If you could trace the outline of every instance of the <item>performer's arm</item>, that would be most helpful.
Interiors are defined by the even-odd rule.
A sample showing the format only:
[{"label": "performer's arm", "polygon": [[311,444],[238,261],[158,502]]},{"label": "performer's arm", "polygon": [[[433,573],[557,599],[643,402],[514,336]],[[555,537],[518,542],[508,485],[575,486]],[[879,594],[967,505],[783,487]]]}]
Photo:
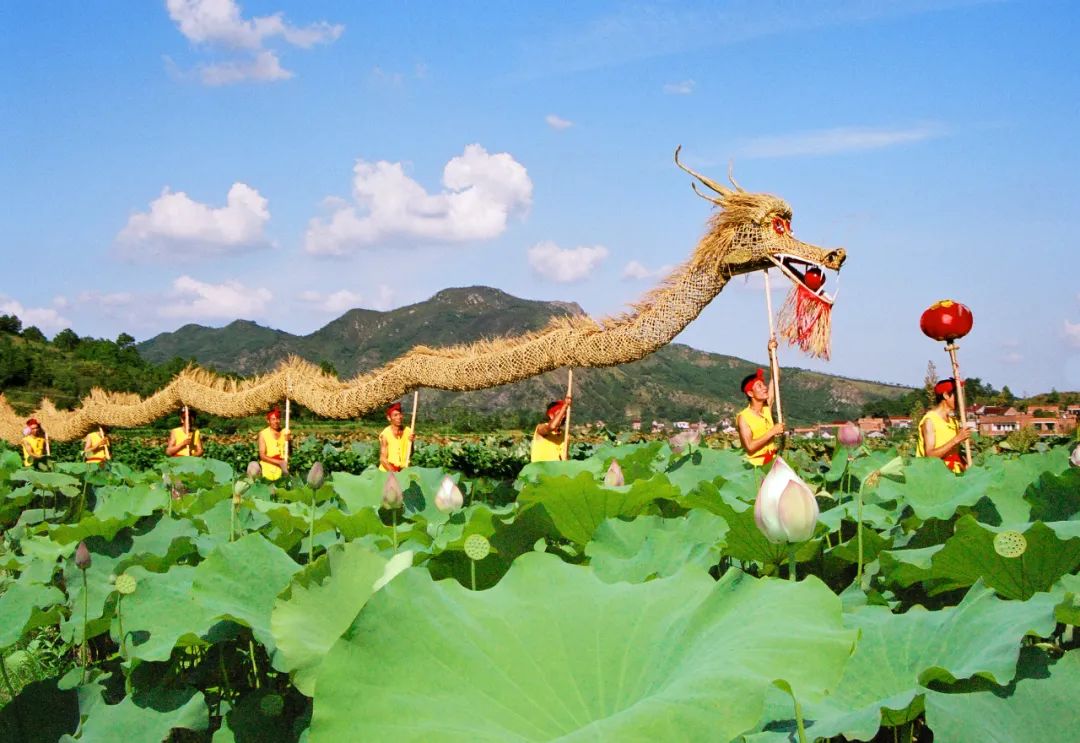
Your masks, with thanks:
[{"label": "performer's arm", "polygon": [[739,415],[737,422],[740,442],[747,454],[754,455],[771,442],[773,438],[782,433],[783,433],[783,425],[777,424],[763,434],[761,437],[755,438],[752,435],[749,424]]},{"label": "performer's arm", "polygon": [[922,432],[923,434],[925,452],[927,457],[931,457],[942,458],[951,452],[963,442],[971,437],[971,430],[964,428],[940,446],[936,445],[933,422],[928,419],[923,424]]}]

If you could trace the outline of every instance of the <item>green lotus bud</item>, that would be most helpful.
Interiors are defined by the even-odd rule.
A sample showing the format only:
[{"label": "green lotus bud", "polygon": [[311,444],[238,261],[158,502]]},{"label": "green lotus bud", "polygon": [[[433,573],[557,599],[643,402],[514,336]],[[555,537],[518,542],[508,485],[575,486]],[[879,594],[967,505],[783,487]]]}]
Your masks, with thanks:
[{"label": "green lotus bud", "polygon": [[81,570],[85,571],[90,567],[92,562],[90,553],[84,541],[80,541],[75,553],[75,565]]},{"label": "green lotus bud", "polygon": [[116,577],[115,586],[115,590],[122,595],[129,595],[135,592],[137,585],[135,577],[127,573],[124,573]]},{"label": "green lotus bud", "polygon": [[403,493],[394,472],[387,472],[387,476],[384,485],[382,496],[382,504],[384,508],[391,509],[401,508],[403,505]]},{"label": "green lotus bud", "polygon": [[261,714],[268,717],[277,717],[283,712],[284,706],[284,699],[278,694],[271,693],[262,698],[259,705]]},{"label": "green lotus bud", "polygon": [[318,490],[323,484],[325,479],[324,468],[322,462],[315,462],[310,469],[307,475],[307,484],[314,490]]},{"label": "green lotus bud", "polygon": [[484,559],[490,554],[491,548],[489,540],[481,534],[472,534],[464,540],[464,551],[467,557],[474,561],[479,561]]}]

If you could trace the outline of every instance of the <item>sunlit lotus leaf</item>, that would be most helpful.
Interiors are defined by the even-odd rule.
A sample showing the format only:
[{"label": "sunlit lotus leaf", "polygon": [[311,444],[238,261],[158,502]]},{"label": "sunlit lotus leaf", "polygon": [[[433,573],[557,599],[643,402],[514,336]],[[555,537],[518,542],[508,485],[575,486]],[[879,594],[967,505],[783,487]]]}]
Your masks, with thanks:
[{"label": "sunlit lotus leaf", "polygon": [[[883,537],[874,529],[864,525],[863,532],[863,560],[865,564],[876,559],[879,553],[889,548],[892,543],[892,537]],[[850,563],[858,563],[858,537],[853,535],[850,539],[828,550],[828,555]]]},{"label": "sunlit lotus leaf", "polygon": [[919,581],[930,580],[930,574],[933,556],[942,550],[945,545],[933,545],[928,547],[908,549],[886,550],[880,552],[878,556],[881,566],[881,574],[887,582],[903,587],[909,586]]},{"label": "sunlit lotus leaf", "polygon": [[787,680],[799,695],[820,695],[835,684],[852,649],[856,634],[842,629],[839,600],[816,578],[798,582],[752,579],[734,570],[717,582],[699,569],[640,584],[602,582],[589,568],[565,564],[551,555],[533,553],[519,557],[511,571],[491,590],[472,592],[451,581],[433,582],[421,568],[407,571],[373,597],[324,661],[316,692],[310,740],[314,743],[361,739],[439,741],[591,739],[596,740],[729,740],[752,727],[760,717],[764,695],[776,679]]},{"label": "sunlit lotus leaf", "polygon": [[121,741],[163,741],[173,729],[205,730],[209,722],[209,711],[201,692],[190,690],[177,689],[169,692],[158,692],[149,702],[137,703],[129,695],[115,705],[102,704],[96,705],[83,724],[77,740],[90,742]]},{"label": "sunlit lotus leaf", "polygon": [[185,481],[205,487],[224,484],[231,485],[235,478],[234,470],[228,463],[210,458],[188,457],[174,457],[161,462],[159,466],[160,471],[169,473]]},{"label": "sunlit lotus leaf", "polygon": [[60,525],[50,528],[50,537],[60,543],[77,542],[96,535],[110,540],[123,528],[134,525],[142,518],[165,508],[167,504],[167,496],[163,490],[152,488],[148,485],[142,484],[130,488],[115,486],[99,488],[97,492],[98,501],[92,515],[86,516],[77,523]]},{"label": "sunlit lotus leaf", "polygon": [[1010,742],[1031,741],[1077,741],[1076,717],[1072,712],[1080,695],[1080,650],[1071,650],[1048,669],[1048,678],[1041,670],[1030,678],[1022,678],[1005,688],[965,693],[928,692],[925,699],[926,721],[936,740],[953,741],[960,743],[994,741]]},{"label": "sunlit lotus leaf", "polygon": [[1045,521],[1064,521],[1072,519],[1080,512],[1080,468],[1073,468],[1058,475],[1047,472],[1032,484],[1024,495],[1025,500],[1031,504],[1031,519]]},{"label": "sunlit lotus leaf", "polygon": [[748,468],[742,456],[732,450],[697,449],[688,457],[682,457],[673,461],[666,471],[667,479],[684,494],[689,494],[702,482],[712,482],[719,487],[729,482],[728,488],[738,492],[738,496],[751,501],[756,494],[758,481],[755,471]]},{"label": "sunlit lotus leaf", "polygon": [[256,639],[272,652],[275,646],[270,628],[271,613],[277,596],[290,582],[292,576],[300,567],[286,553],[259,534],[250,534],[235,542],[223,544],[196,567],[192,590],[193,597],[213,617],[231,619],[251,627]]},{"label": "sunlit lotus leaf", "polygon": [[57,472],[48,472],[31,469],[18,470],[10,476],[12,480],[23,481],[38,489],[61,493],[66,496],[73,497],[80,494],[82,484],[80,480],[68,474]]},{"label": "sunlit lotus leaf", "polygon": [[79,710],[76,695],[73,691],[62,691],[57,687],[56,678],[30,682],[20,691],[14,700],[0,707],[0,740],[16,743],[43,741],[55,741],[76,729],[79,721]]},{"label": "sunlit lotus leaf", "polygon": [[528,484],[535,484],[542,478],[566,477],[573,478],[582,473],[589,472],[596,480],[601,480],[606,469],[604,462],[595,456],[584,460],[554,461],[529,463],[521,469],[515,482],[515,487],[519,489]]},{"label": "sunlit lotus leaf", "polygon": [[650,480],[639,480],[630,485],[609,488],[601,485],[591,473],[581,473],[574,477],[541,477],[538,483],[524,486],[518,500],[523,510],[538,504],[542,505],[562,535],[578,544],[585,544],[603,520],[613,517],[632,517],[640,514],[647,505],[660,498],[675,499],[679,494],[662,475],[657,474]]},{"label": "sunlit lotus leaf", "polygon": [[193,595],[192,587],[197,568],[178,564],[165,573],[151,573],[140,567],[131,567],[128,572],[138,580],[138,591],[124,601],[124,629],[128,636],[126,645],[129,657],[150,661],[167,661],[176,646],[202,645],[202,638],[217,620],[213,612]]},{"label": "sunlit lotus leaf", "polygon": [[121,569],[131,565],[140,565],[154,572],[163,572],[173,565],[181,558],[195,551],[194,541],[200,534],[191,521],[184,519],[161,518],[154,526],[144,533],[133,537],[131,547],[127,552],[126,557],[120,565]]},{"label": "sunlit lotus leaf", "polygon": [[[441,513],[434,505],[434,497],[443,479],[448,475],[457,483],[461,475],[447,472],[440,468],[411,467],[404,471],[394,474],[403,492],[405,518],[420,516],[430,523],[445,523],[450,515]],[[333,474],[332,487],[351,514],[366,508],[380,509],[387,474],[374,468],[370,468],[359,475],[337,472]]]},{"label": "sunlit lotus leaf", "polygon": [[637,583],[656,577],[672,576],[686,565],[694,565],[706,569],[718,563],[728,528],[724,519],[705,510],[695,509],[682,518],[665,519],[658,516],[641,516],[631,521],[612,519],[604,521],[598,528],[586,548],[592,568],[604,582],[624,581]]},{"label": "sunlit lotus leaf", "polygon": [[[844,669],[841,681],[826,698],[806,699],[802,704],[808,740],[842,735],[848,740],[870,740],[877,734],[885,710],[887,724],[898,725],[917,715],[921,706],[916,697],[925,693],[930,682],[965,679],[976,675],[998,683],[1008,683],[1014,676],[1023,638],[1030,633],[1041,637],[1054,630],[1053,597],[1045,593],[1026,602],[1004,601],[995,597],[993,591],[979,584],[970,590],[959,605],[935,611],[914,608],[903,614],[894,614],[884,607],[869,606],[844,616],[845,625],[860,632],[855,652]],[[782,734],[755,736],[754,741],[787,740],[786,729],[795,727],[790,708],[783,707]]]},{"label": "sunlit lotus leaf", "polygon": [[74,643],[83,642],[84,616],[84,597],[83,580],[84,574],[87,582],[87,605],[89,621],[88,632],[91,638],[107,631],[112,617],[114,601],[114,588],[111,580],[119,571],[118,566],[125,557],[131,541],[123,542],[117,540],[109,542],[95,537],[87,541],[92,557],[92,566],[85,571],[79,570],[71,559],[64,563],[64,577],[68,598],[69,617],[61,623],[61,633],[65,640]]},{"label": "sunlit lotus leaf", "polygon": [[[858,518],[858,508],[856,500],[852,495],[844,494],[842,502],[822,511],[819,517],[819,522],[827,526],[830,532],[837,531],[844,520],[854,524]],[[898,523],[898,513],[893,509],[884,508],[876,503],[870,502],[871,498],[864,494],[864,502],[862,512],[863,524],[878,530],[889,530]]]},{"label": "sunlit lotus leaf", "polygon": [[54,586],[31,583],[24,581],[17,581],[7,585],[0,595],[0,650],[5,649],[19,640],[23,633],[40,626],[55,623],[59,617],[59,608],[53,608],[65,601],[63,593]]},{"label": "sunlit lotus leaf", "polygon": [[909,463],[904,470],[905,482],[898,482],[884,477],[878,486],[878,497],[882,500],[896,499],[900,508],[907,504],[920,519],[938,518],[947,520],[962,506],[972,506],[982,498],[991,481],[990,473],[981,468],[973,468],[958,478],[939,459],[919,458]]},{"label": "sunlit lotus leaf", "polygon": [[[652,441],[643,443],[626,445],[615,448],[611,457],[604,460],[604,465],[609,465],[612,459],[618,462],[623,473],[625,485],[640,479],[650,479],[656,474],[666,469],[671,456],[671,450],[664,441]],[[603,469],[606,473],[607,466]]]},{"label": "sunlit lotus leaf", "polygon": [[315,564],[294,576],[288,592],[275,602],[269,624],[277,647],[272,663],[276,669],[292,673],[294,686],[307,696],[313,696],[319,666],[329,649],[350,626],[358,613],[374,592],[412,564],[412,553],[403,553],[388,561],[356,542],[335,546]]},{"label": "sunlit lotus leaf", "polygon": [[1055,614],[1058,621],[1080,627],[1080,575],[1072,574],[1063,576],[1055,585],[1052,590],[1053,594],[1060,599],[1061,603],[1056,607]]},{"label": "sunlit lotus leaf", "polygon": [[332,509],[321,516],[321,523],[329,527],[334,528],[341,532],[345,540],[353,540],[369,534],[378,535],[386,540],[392,540],[392,534],[391,527],[383,523],[374,508],[366,508],[347,514],[337,509]]}]

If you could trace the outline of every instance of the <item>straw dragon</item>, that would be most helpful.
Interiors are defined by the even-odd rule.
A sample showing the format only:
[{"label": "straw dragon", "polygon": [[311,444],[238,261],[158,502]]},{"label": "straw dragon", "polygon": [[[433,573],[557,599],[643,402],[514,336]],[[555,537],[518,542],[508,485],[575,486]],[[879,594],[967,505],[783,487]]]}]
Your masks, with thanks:
[{"label": "straw dragon", "polygon": [[[266,375],[239,382],[196,368],[186,369],[161,390],[145,398],[129,393],[109,393],[95,388],[74,411],[61,411],[46,399],[33,414],[54,440],[73,440],[100,425],[123,427],[144,425],[184,405],[229,418],[261,413],[286,396],[324,417],[350,418],[385,405],[413,389],[478,390],[518,381],[561,367],[605,367],[638,360],[666,345],[706,307],[734,276],[777,266],[800,289],[820,296],[819,286],[807,286],[806,276],[823,268],[839,270],[845,259],[844,249],[827,250],[797,240],[791,233],[791,209],[783,199],[767,194],[746,192],[731,177],[731,187],[724,186],[682,165],[675,150],[676,163],[716,195],[695,191],[718,207],[691,256],[624,314],[598,321],[585,316],[555,319],[543,330],[516,337],[493,339],[456,347],[436,348],[418,346],[379,368],[342,382],[300,359],[290,358]],[[0,436],[15,443],[22,437],[23,421],[0,394]]]}]

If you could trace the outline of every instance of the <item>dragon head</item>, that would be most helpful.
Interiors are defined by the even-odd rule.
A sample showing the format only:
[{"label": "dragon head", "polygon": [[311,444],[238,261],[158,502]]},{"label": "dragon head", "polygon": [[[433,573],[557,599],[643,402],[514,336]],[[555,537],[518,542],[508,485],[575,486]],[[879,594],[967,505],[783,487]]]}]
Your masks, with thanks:
[{"label": "dragon head", "polygon": [[831,305],[832,297],[824,290],[825,268],[838,272],[847,257],[843,248],[829,250],[795,239],[791,229],[792,210],[785,201],[773,195],[745,192],[728,172],[732,188],[724,186],[684,166],[679,160],[680,147],[675,150],[675,163],[715,193],[715,197],[703,193],[692,183],[695,193],[721,208],[711,220],[709,233],[703,239],[693,260],[697,269],[716,271],[730,277],[776,266],[792,281]]}]

